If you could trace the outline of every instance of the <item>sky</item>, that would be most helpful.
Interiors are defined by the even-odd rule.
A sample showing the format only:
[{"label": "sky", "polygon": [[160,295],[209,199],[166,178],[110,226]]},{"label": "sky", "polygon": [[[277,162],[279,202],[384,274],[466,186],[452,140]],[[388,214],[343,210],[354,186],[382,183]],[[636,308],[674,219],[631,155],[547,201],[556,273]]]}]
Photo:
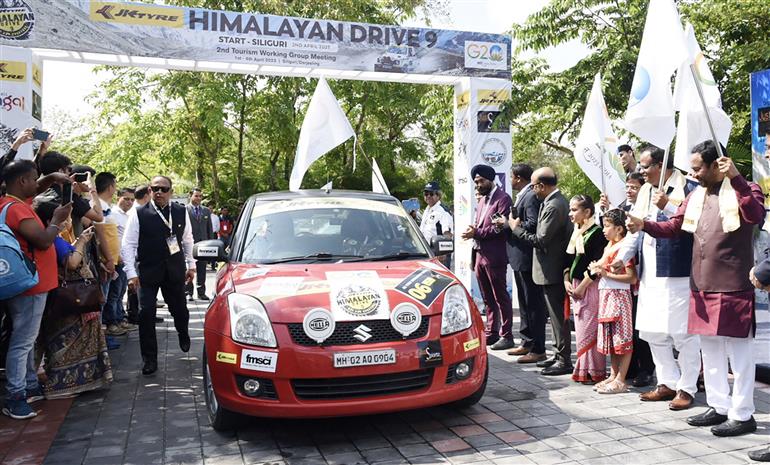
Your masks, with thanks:
[{"label": "sky", "polygon": [[[46,61],[44,65],[43,110],[44,126],[54,126],[47,118],[62,113],[68,113],[74,120],[93,112],[85,99],[107,75],[103,72],[98,74],[93,73],[94,65],[78,63]],[[537,11],[547,4],[549,0],[449,0],[450,11],[447,18],[433,19],[432,28],[501,33],[506,32],[512,24],[524,21],[528,15]],[[577,41],[555,49],[546,50],[540,54],[546,58],[553,69],[559,71],[570,67],[586,54],[586,48]],[[418,26],[427,27],[424,21],[414,20],[404,24],[407,26]]]}]

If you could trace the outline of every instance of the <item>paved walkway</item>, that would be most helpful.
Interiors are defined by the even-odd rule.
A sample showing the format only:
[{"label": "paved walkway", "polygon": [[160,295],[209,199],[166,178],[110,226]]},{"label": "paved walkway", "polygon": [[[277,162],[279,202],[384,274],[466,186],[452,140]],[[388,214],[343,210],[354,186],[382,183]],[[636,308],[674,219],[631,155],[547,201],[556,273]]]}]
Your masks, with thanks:
[{"label": "paved walkway", "polygon": [[[705,428],[691,428],[684,422],[684,417],[703,410],[704,394],[697,394],[698,407],[686,412],[670,412],[665,403],[641,403],[637,391],[611,396],[597,395],[591,388],[571,382],[568,376],[546,379],[533,368],[516,365],[509,356],[492,354],[489,388],[479,405],[463,410],[443,407],[376,416],[306,421],[251,420],[235,433],[217,434],[208,425],[201,383],[202,322],[205,308],[202,302],[191,306],[191,334],[193,342],[189,356],[180,352],[170,318],[159,327],[160,367],[157,377],[142,377],[137,333],[121,338],[124,346],[112,353],[116,380],[109,390],[82,395],[75,400],[43,463],[48,464],[218,464],[334,465],[373,464],[546,464],[701,463],[716,464],[749,462],[745,451],[770,443],[770,386],[758,386],[755,397],[759,432],[738,438],[716,438]],[[41,403],[39,409],[48,410],[51,403]]]}]

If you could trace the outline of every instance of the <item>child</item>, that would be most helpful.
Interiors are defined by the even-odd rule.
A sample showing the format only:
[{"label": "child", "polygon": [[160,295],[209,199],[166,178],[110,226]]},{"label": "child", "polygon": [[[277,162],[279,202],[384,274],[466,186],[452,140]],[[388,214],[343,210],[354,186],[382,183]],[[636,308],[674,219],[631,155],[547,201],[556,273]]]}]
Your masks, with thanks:
[{"label": "child", "polygon": [[598,336],[598,352],[611,356],[611,373],[607,379],[595,385],[595,389],[602,394],[613,394],[627,391],[625,380],[633,349],[633,326],[631,285],[636,283],[637,277],[633,262],[628,263],[621,274],[610,272],[610,266],[616,258],[621,243],[627,232],[625,227],[626,215],[621,209],[613,209],[604,214],[603,221],[603,232],[608,242],[602,257],[598,262],[591,263],[590,267],[596,275],[601,276],[599,283],[599,296],[600,300]]}]

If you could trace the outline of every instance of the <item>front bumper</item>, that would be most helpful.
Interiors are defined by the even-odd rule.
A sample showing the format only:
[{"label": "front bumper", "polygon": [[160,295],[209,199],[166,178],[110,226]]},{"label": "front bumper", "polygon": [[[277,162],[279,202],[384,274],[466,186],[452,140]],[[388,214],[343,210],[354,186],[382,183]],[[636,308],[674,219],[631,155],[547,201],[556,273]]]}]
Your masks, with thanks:
[{"label": "front bumper", "polygon": [[[252,416],[284,418],[317,418],[381,413],[427,407],[451,402],[470,396],[480,388],[484,380],[487,367],[487,360],[483,331],[475,319],[471,328],[452,335],[432,338],[431,334],[440,334],[440,318],[434,318],[427,336],[420,339],[348,346],[310,347],[293,344],[286,325],[273,324],[279,344],[277,349],[258,348],[237,343],[228,337],[210,330],[205,331],[206,354],[214,390],[220,404],[228,410]],[[397,354],[395,364],[343,368],[334,368],[332,355],[336,352],[373,351],[393,348]],[[243,350],[277,354],[273,372],[242,368]],[[440,342],[442,361],[432,366],[424,366],[419,348],[428,341]],[[243,382],[247,379],[257,379],[266,390],[257,397],[248,397],[243,390]],[[464,361],[470,361],[473,365],[470,375],[464,379],[458,379],[450,369]],[[353,384],[369,391],[349,394]]]}]

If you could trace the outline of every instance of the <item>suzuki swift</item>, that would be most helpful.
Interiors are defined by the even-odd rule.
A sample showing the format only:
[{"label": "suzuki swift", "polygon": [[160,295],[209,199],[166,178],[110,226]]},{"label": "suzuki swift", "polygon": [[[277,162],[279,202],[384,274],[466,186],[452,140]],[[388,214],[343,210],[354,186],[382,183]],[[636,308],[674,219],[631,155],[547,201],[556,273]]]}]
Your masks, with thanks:
[{"label": "suzuki swift", "polygon": [[482,318],[464,286],[434,257],[453,251],[452,240],[438,237],[429,245],[397,199],[387,195],[348,191],[299,191],[255,195],[244,205],[228,251],[220,241],[197,242],[193,253],[197,260],[224,261],[216,277],[216,294],[207,311],[204,325],[203,380],[210,422],[215,429],[230,429],[238,414],[261,417],[314,418],[382,413],[452,403],[468,405],[478,402],[485,391],[488,370]]}]

